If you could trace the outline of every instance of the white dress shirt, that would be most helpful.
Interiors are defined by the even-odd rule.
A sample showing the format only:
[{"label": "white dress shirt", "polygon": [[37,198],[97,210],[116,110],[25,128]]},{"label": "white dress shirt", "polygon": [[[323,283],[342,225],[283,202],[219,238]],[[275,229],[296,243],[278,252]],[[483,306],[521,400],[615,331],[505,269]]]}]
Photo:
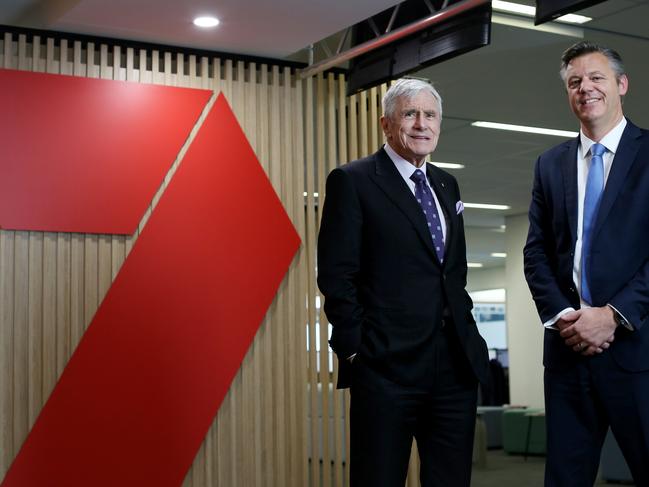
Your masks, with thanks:
[{"label": "white dress shirt", "polygon": [[[425,162],[422,167],[418,168],[400,156],[386,143],[384,146],[385,151],[393,162],[398,171],[410,189],[413,195],[415,195],[415,182],[410,179],[414,172],[418,169],[422,170],[427,177],[426,164]],[[447,228],[445,220],[445,217],[433,187],[430,184],[430,182],[426,176],[426,183],[430,189],[434,199],[438,214],[440,219],[444,243],[447,241]]]}]

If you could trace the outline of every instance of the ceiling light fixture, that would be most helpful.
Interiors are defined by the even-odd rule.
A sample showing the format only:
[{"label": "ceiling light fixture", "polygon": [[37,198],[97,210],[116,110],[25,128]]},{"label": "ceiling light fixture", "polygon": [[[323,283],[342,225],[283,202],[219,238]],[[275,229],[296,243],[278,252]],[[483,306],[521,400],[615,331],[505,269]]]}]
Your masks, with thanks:
[{"label": "ceiling light fixture", "polygon": [[483,267],[483,264],[481,263],[468,262],[467,265],[468,268],[479,268]]},{"label": "ceiling light fixture", "polygon": [[503,252],[494,252],[490,254],[492,257],[501,258],[506,258],[507,256],[507,254]]},{"label": "ceiling light fixture", "polygon": [[464,207],[467,208],[481,209],[502,210],[507,210],[511,208],[509,205],[490,204],[470,203],[464,203]]},{"label": "ceiling light fixture", "polygon": [[[523,15],[531,17],[535,17],[536,13],[536,7],[499,0],[492,0],[492,10]],[[582,24],[591,21],[592,18],[580,15],[572,14],[568,14],[557,18],[553,20],[557,21],[576,24]]]},{"label": "ceiling light fixture", "polygon": [[432,164],[440,168],[449,169],[461,169],[465,168],[465,165],[457,163],[451,163],[439,162],[431,161]]},{"label": "ceiling light fixture", "polygon": [[483,121],[476,121],[471,124],[472,126],[484,128],[488,128],[511,131],[556,136],[572,138],[577,136],[578,132],[553,129],[538,127],[525,126]]},{"label": "ceiling light fixture", "polygon": [[199,27],[203,28],[207,28],[216,27],[220,22],[218,18],[210,16],[202,16],[194,19],[193,24]]}]

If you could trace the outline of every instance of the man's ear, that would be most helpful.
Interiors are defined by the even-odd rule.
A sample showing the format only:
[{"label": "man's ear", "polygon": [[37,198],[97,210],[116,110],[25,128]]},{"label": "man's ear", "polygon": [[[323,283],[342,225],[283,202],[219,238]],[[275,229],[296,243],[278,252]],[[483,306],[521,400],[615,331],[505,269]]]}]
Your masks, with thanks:
[{"label": "man's ear", "polygon": [[619,95],[623,96],[627,93],[629,81],[626,75],[621,75],[617,80]]},{"label": "man's ear", "polygon": [[389,130],[389,126],[390,120],[385,116],[381,116],[380,118],[380,122],[384,135],[386,139],[389,139],[390,134]]}]

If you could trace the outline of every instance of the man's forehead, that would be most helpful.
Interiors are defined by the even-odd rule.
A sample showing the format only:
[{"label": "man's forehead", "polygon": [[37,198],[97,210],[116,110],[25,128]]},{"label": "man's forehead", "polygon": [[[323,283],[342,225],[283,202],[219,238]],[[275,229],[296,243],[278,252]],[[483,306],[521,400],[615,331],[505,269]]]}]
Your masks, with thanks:
[{"label": "man's forehead", "polygon": [[566,72],[585,71],[589,74],[595,72],[601,72],[607,70],[611,70],[610,64],[608,58],[602,54],[597,52],[589,53],[576,57],[569,62],[566,68]]},{"label": "man's forehead", "polygon": [[431,109],[437,109],[437,101],[433,95],[427,92],[420,91],[414,97],[409,97],[403,96],[399,98],[399,102],[402,110],[410,109],[414,108]]}]

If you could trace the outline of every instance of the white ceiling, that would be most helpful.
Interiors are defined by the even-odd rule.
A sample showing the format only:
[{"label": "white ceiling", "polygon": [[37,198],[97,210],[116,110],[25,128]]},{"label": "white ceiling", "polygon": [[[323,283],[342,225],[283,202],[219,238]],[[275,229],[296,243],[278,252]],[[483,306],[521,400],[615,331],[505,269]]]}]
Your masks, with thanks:
[{"label": "white ceiling", "polygon": [[[502,259],[490,257],[490,252],[504,252],[504,233],[497,231],[505,222],[504,216],[525,213],[529,202],[534,161],[540,152],[566,139],[470,127],[472,121],[483,120],[577,131],[579,127],[568,108],[557,73],[561,52],[579,39],[573,37],[493,24],[491,45],[422,71],[416,75],[434,80],[444,100],[444,117],[441,139],[433,160],[464,163],[467,168],[452,171],[458,178],[465,202],[508,204],[512,210],[501,212],[469,209],[465,211],[469,260],[484,263],[486,267],[502,265]],[[0,5],[0,24],[30,27],[277,58],[306,59],[303,48],[399,2],[394,0],[153,0],[1,0]],[[585,38],[617,48],[625,60],[630,80],[630,90],[625,101],[625,113],[638,125],[649,127],[649,93],[641,86],[649,86],[649,68],[646,61],[649,56],[649,0],[609,0],[581,12],[595,19],[583,26]],[[222,22],[218,29],[208,32],[194,28],[190,21],[198,14],[215,14]],[[517,0],[532,5],[533,0]]]}]

